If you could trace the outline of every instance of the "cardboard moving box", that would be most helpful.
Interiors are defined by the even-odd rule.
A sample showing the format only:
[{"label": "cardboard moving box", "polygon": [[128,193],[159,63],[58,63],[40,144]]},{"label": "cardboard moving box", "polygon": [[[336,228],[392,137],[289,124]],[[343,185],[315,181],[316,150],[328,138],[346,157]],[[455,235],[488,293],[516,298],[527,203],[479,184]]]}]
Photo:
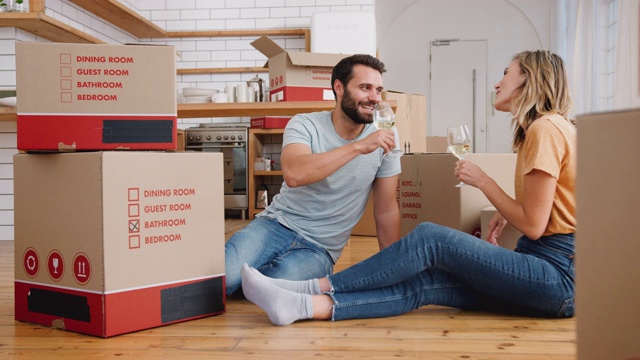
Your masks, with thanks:
[{"label": "cardboard moving box", "polygon": [[426,152],[427,148],[426,140],[427,132],[427,103],[425,95],[411,94],[388,90],[382,93],[382,100],[394,100],[398,103],[395,112],[396,121],[395,125],[397,129],[400,140],[400,148],[405,153],[419,153]]},{"label": "cardboard moving box", "polygon": [[331,83],[332,68],[342,59],[350,55],[342,54],[332,54],[286,51],[265,35],[250,44],[268,58],[267,64],[264,66],[269,68],[269,84],[271,101],[311,101],[334,100]]},{"label": "cardboard moving box", "polygon": [[[481,225],[481,210],[491,205],[489,201],[479,189],[471,186],[454,187],[459,182],[453,174],[457,158],[451,154],[437,154],[427,153],[423,154],[406,155],[401,158],[402,164],[402,172],[400,176],[399,199],[401,218],[401,236],[405,236],[419,224],[423,222],[431,222],[457,229],[480,237]],[[514,178],[516,154],[492,154],[474,153],[467,155],[466,159],[477,164],[503,188],[509,195],[514,196]]]},{"label": "cardboard moving box", "polygon": [[638,215],[640,211],[640,188],[637,183],[640,173],[640,163],[637,158],[640,148],[640,143],[637,138],[640,133],[640,110],[632,110],[578,116],[577,125],[578,137],[577,195],[576,276],[577,353],[580,360],[621,359],[627,360],[640,359],[640,261],[640,237],[638,233]]},{"label": "cardboard moving box", "polygon": [[82,152],[84,153],[20,154],[14,156],[15,204],[15,319],[97,336],[106,337],[221,313],[225,311],[224,250],[224,213],[223,204],[222,153],[190,152]]},{"label": "cardboard moving box", "polygon": [[171,46],[71,44],[61,43],[16,42],[17,106],[17,144],[19,150],[38,151],[109,150],[120,149],[143,150],[176,150],[176,127],[177,117],[175,49]]}]

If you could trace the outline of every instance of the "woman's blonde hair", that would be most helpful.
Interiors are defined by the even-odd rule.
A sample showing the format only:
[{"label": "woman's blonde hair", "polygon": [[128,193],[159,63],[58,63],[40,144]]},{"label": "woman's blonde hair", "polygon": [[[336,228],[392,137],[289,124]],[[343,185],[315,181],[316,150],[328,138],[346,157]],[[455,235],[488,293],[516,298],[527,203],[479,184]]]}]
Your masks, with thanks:
[{"label": "woman's blonde hair", "polygon": [[562,59],[557,55],[545,50],[525,51],[514,56],[513,60],[517,60],[521,70],[526,77],[520,93],[514,100],[517,110],[514,116],[514,122],[515,126],[513,144],[514,151],[523,142],[528,128],[534,121],[544,115],[553,114],[558,114],[567,119],[572,103],[569,93],[567,77]]}]

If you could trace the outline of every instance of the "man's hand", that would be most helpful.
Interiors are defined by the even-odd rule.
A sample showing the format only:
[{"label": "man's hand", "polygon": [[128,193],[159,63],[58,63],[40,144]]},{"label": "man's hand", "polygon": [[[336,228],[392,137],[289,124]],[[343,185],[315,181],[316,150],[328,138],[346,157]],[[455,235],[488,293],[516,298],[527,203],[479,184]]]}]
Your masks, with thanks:
[{"label": "man's hand", "polygon": [[372,152],[379,148],[383,149],[385,154],[390,151],[396,147],[395,140],[395,133],[391,130],[378,130],[365,138],[357,142],[361,146],[361,150],[362,154],[367,154]]}]

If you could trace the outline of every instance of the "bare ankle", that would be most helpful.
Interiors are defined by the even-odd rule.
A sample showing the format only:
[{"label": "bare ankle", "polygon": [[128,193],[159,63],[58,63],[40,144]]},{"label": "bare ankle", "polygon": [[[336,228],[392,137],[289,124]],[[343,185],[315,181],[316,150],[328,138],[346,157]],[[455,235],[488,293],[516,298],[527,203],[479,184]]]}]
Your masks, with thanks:
[{"label": "bare ankle", "polygon": [[312,295],[313,313],[313,319],[322,320],[329,320],[332,318],[333,312],[334,303],[330,296],[326,295]]},{"label": "bare ankle", "polygon": [[320,289],[323,294],[331,291],[331,285],[329,281],[327,280],[329,279],[325,277],[323,278],[318,279],[319,287]]}]

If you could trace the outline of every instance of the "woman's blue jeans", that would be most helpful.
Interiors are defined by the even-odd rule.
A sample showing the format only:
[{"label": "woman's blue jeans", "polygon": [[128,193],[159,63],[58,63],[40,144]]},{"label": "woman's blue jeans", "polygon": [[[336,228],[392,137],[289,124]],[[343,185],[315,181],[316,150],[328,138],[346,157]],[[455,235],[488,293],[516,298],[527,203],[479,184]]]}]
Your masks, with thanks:
[{"label": "woman's blue jeans", "polygon": [[266,276],[291,280],[304,280],[314,278],[321,278],[333,273],[333,263],[332,259],[326,250],[320,246],[305,239],[295,232],[282,225],[275,219],[264,217],[258,217],[232,236],[225,245],[225,271],[226,293],[230,295],[241,286],[241,267],[244,262],[257,269]]},{"label": "woman's blue jeans", "polygon": [[462,309],[509,313],[529,316],[548,317],[571,317],[574,313],[574,234],[543,237],[534,241],[521,236],[515,251],[499,247],[465,233],[435,224],[422,223],[404,238],[366,260],[327,278],[333,287],[330,295],[335,302],[332,320],[385,317],[402,314],[429,304],[453,307]]}]

